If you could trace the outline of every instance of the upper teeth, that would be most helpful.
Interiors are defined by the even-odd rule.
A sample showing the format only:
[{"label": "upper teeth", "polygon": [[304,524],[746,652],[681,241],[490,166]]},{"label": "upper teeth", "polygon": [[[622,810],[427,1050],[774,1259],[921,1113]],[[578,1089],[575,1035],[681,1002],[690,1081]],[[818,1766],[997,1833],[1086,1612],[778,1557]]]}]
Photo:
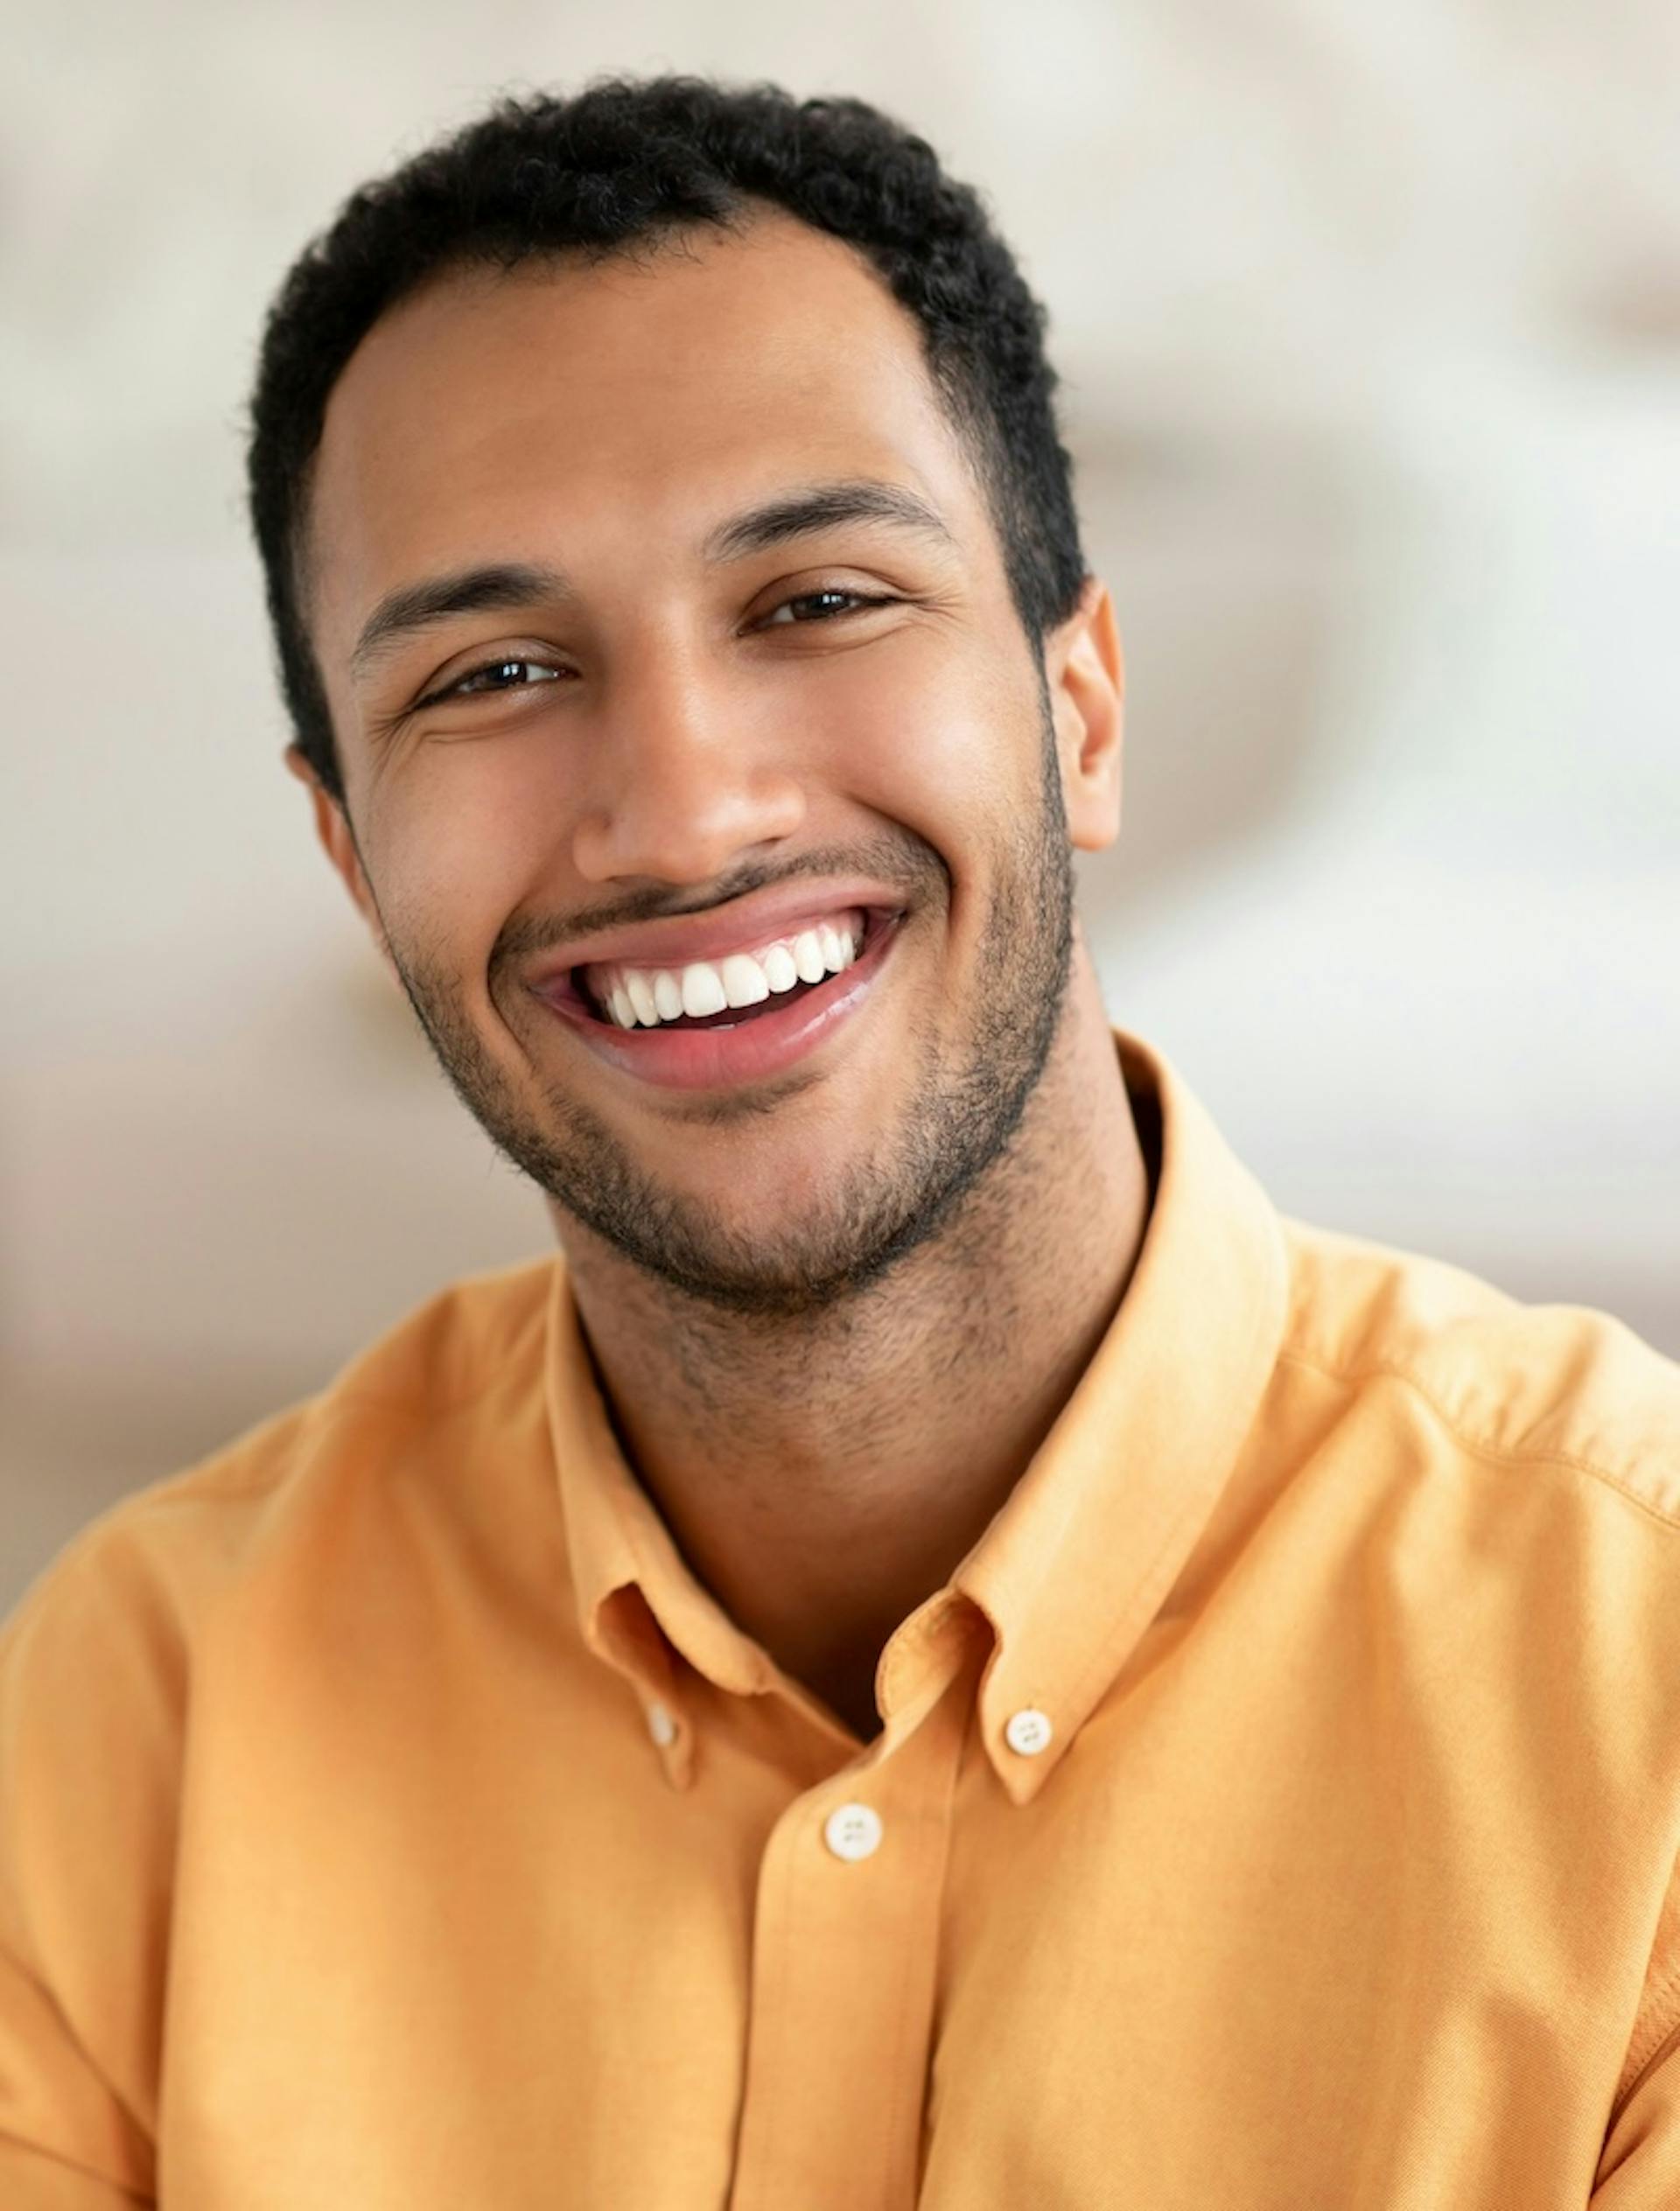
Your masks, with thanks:
[{"label": "upper teeth", "polygon": [[842,916],[769,943],[753,952],[732,954],[717,962],[694,962],[680,969],[652,969],[616,966],[587,970],[592,990],[619,1027],[654,1026],[683,1015],[696,1018],[753,1004],[842,970],[856,959],[863,926],[859,917]]}]

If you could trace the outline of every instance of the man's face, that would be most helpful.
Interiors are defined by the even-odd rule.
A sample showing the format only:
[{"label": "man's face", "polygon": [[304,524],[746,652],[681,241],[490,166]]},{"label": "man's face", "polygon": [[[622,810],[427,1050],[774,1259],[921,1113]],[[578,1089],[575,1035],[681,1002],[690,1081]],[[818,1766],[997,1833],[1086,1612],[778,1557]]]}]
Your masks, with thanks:
[{"label": "man's face", "polygon": [[[774,1312],[823,1304],[927,1240],[1003,1151],[1046,1063],[1066,1001],[1071,936],[1068,771],[1083,732],[1022,632],[983,493],[924,370],[915,325],[849,248],[774,214],[736,237],[701,231],[646,260],[452,276],[387,316],[361,344],[332,395],[310,506],[308,617],[334,721],[354,845],[321,801],[323,834],[383,940],[446,1073],[494,1141],[570,1214],[655,1275],[726,1308]],[[1113,829],[1074,768],[1074,837],[1100,843]]]}]

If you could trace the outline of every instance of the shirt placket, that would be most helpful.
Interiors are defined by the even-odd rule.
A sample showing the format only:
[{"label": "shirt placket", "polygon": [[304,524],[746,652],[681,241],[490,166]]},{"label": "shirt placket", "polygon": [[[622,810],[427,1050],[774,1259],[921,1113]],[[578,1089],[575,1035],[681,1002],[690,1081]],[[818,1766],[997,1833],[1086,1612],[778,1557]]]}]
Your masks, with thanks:
[{"label": "shirt placket", "polygon": [[936,1980],[942,1905],[956,1781],[970,1724],[979,1654],[952,1622],[874,1743],[844,1769],[794,1800],[775,1825],[762,1856],[757,1888],[746,2074],[730,2211],[811,2211],[831,2203],[855,2211],[903,2211],[916,2200]]}]

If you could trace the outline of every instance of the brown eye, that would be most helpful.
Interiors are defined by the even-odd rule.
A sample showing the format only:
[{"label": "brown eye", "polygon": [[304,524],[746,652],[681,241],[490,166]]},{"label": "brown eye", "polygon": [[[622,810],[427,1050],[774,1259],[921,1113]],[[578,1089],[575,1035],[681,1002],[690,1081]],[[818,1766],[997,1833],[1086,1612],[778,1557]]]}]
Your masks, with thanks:
[{"label": "brown eye", "polygon": [[767,625],[789,626],[780,619],[786,614],[791,622],[822,621],[847,612],[890,603],[886,598],[830,588],[801,594],[780,604],[766,619]]},{"label": "brown eye", "polygon": [[557,680],[559,671],[544,663],[528,659],[507,658],[476,669],[445,688],[439,696],[470,696],[528,687]]}]

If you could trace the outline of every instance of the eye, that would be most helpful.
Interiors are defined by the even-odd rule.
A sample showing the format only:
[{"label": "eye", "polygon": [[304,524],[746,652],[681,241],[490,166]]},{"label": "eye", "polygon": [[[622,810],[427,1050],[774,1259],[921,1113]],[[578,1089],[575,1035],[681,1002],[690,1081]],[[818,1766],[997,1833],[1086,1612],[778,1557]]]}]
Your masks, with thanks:
[{"label": "eye", "polygon": [[444,686],[419,703],[427,706],[450,698],[494,694],[559,681],[561,671],[550,664],[532,659],[511,656],[488,662]]},{"label": "eye", "polygon": [[[839,589],[821,589],[793,597],[774,609],[766,619],[766,626],[789,626],[794,622],[824,621],[844,613],[892,603],[889,598],[879,595],[866,595]],[[789,618],[788,623],[781,620],[784,614]]]}]

